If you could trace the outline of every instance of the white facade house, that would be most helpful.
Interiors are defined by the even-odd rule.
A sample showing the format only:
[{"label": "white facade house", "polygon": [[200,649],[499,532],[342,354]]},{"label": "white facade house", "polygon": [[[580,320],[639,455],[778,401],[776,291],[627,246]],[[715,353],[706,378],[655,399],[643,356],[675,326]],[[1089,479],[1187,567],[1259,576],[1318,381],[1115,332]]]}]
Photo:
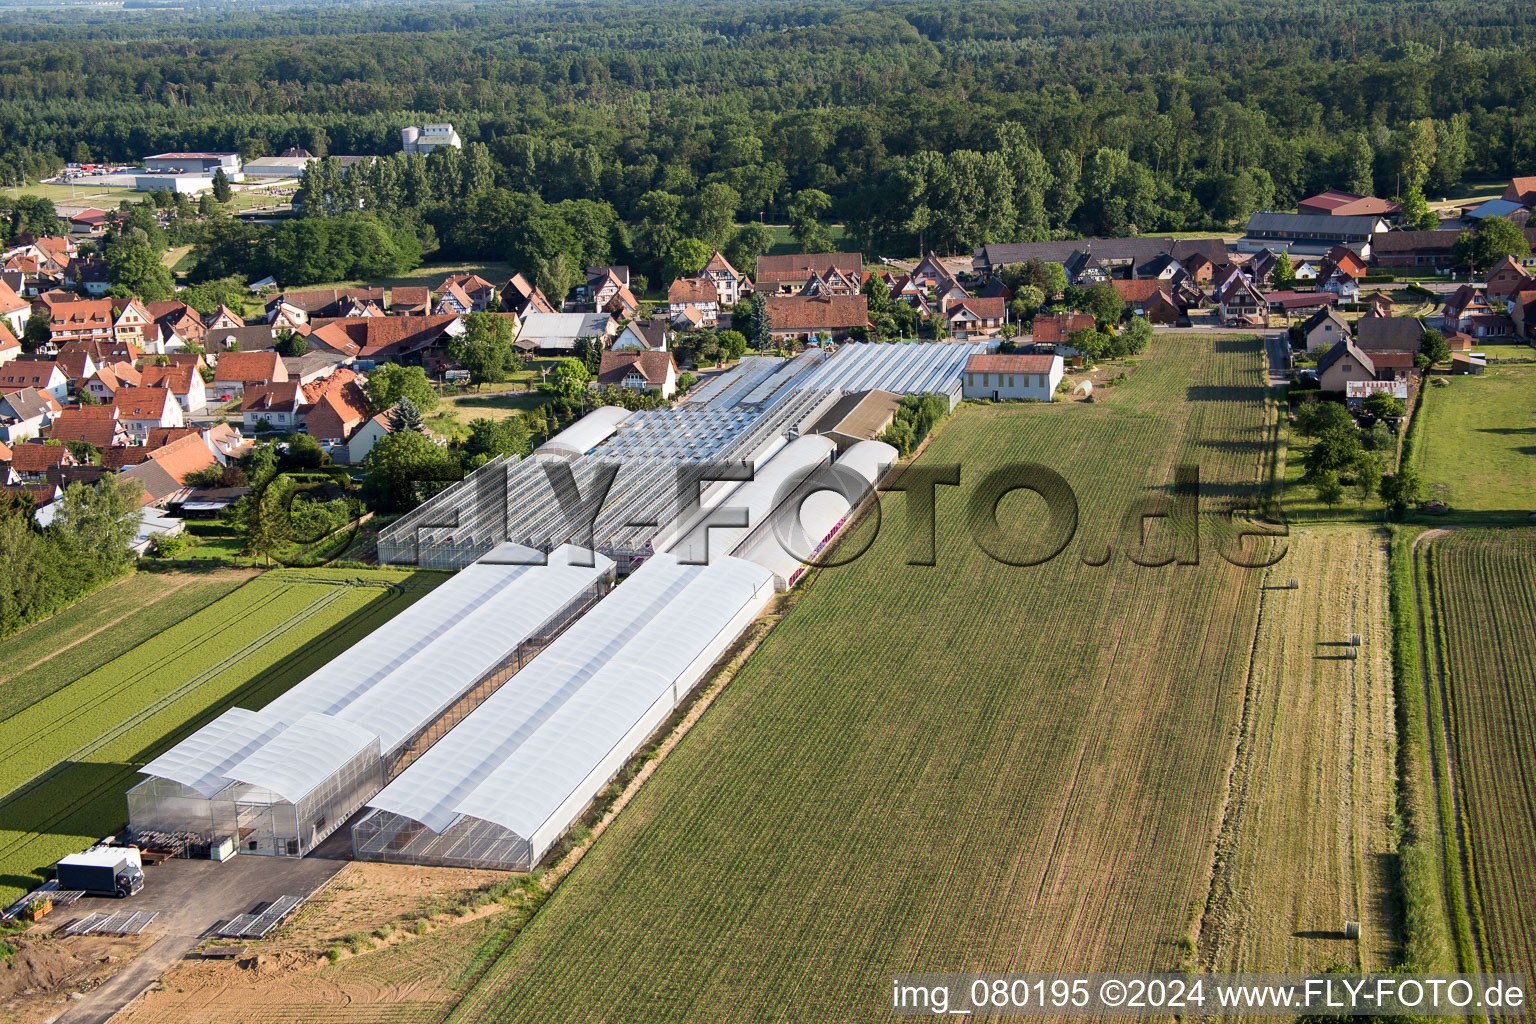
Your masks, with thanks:
[{"label": "white facade house", "polygon": [[966,365],[963,377],[963,394],[966,399],[1051,401],[1064,375],[1064,361],[1060,355],[1032,355],[990,353],[971,356]]}]

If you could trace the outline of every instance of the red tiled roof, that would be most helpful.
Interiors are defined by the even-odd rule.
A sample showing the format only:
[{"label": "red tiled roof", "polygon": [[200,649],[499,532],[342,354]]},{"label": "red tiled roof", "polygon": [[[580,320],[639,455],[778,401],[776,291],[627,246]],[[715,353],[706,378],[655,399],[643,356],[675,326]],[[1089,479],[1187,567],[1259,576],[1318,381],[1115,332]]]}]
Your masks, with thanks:
[{"label": "red tiled roof", "polygon": [[249,387],[245,390],[241,405],[241,412],[295,411],[302,403],[302,395],[298,381],[288,381]]},{"label": "red tiled roof", "polygon": [[275,351],[237,352],[222,353],[215,369],[215,382],[239,382],[243,384],[254,384],[286,381],[287,373],[279,355]]},{"label": "red tiled roof", "polygon": [[147,450],[152,451],[169,444],[184,437],[199,434],[201,430],[194,426],[184,426],[182,427],[152,427],[148,432],[145,444]]},{"label": "red tiled roof", "polygon": [[73,461],[68,448],[61,444],[53,445],[38,443],[25,443],[12,447],[11,466],[17,473],[42,473],[49,467],[67,464]]},{"label": "red tiled roof", "polygon": [[302,385],[302,391],[305,401],[311,403],[317,402],[322,396],[328,393],[341,390],[345,385],[356,380],[358,376],[352,369],[344,367],[339,367],[329,374]]},{"label": "red tiled roof", "polygon": [[808,331],[842,329],[858,326],[868,326],[867,296],[858,294],[843,296],[799,296],[769,295],[766,306],[773,331]]},{"label": "red tiled roof", "polygon": [[189,366],[163,366],[153,365],[144,367],[141,377],[142,386],[165,388],[178,395],[186,395],[192,386],[191,377],[195,371]]},{"label": "red tiled roof", "polygon": [[668,302],[672,304],[695,304],[718,303],[718,291],[713,281],[701,278],[679,278],[672,282],[668,290]]},{"label": "red tiled roof", "polygon": [[114,394],[113,403],[120,419],[160,419],[168,408],[177,405],[171,392],[163,388],[133,387],[120,387]]},{"label": "red tiled roof", "polygon": [[116,470],[141,463],[147,459],[150,450],[147,446],[129,445],[113,445],[102,448],[101,465],[105,468]]},{"label": "red tiled roof", "polygon": [[335,351],[367,359],[412,353],[427,347],[440,339],[446,327],[458,318],[456,314],[434,314],[427,316],[400,316],[335,319],[315,328],[310,337],[312,342],[320,343]]},{"label": "red tiled roof", "polygon": [[757,258],[757,280],[761,283],[772,283],[800,281],[806,280],[814,273],[824,272],[829,268],[835,268],[858,277],[862,274],[863,258],[861,253],[820,253],[810,254],[801,253],[782,255],[762,255]]},{"label": "red tiled roof", "polygon": [[599,372],[597,379],[598,383],[619,385],[631,371],[638,371],[647,383],[659,386],[664,385],[669,369],[675,374],[676,368],[671,352],[667,351],[606,351],[602,354]]},{"label": "red tiled roof", "polygon": [[975,316],[982,319],[1003,319],[1006,315],[1006,301],[1000,296],[989,298],[969,297],[952,303],[947,312],[947,317],[952,318],[962,309],[968,310]]},{"label": "red tiled roof", "polygon": [[1049,374],[1059,357],[1051,355],[1019,354],[994,354],[978,354],[970,356],[965,368],[968,373],[1007,373],[1019,374],[1028,373]]},{"label": "red tiled roof", "polygon": [[1152,279],[1122,280],[1116,279],[1110,282],[1127,303],[1144,303],[1153,299],[1159,292],[1172,301],[1167,282]]},{"label": "red tiled roof", "polygon": [[1081,313],[1055,314],[1037,315],[1033,320],[1032,337],[1037,343],[1065,344],[1071,335],[1080,331],[1094,327],[1096,323],[1092,315]]},{"label": "red tiled roof", "polygon": [[114,405],[68,407],[52,423],[49,436],[53,439],[68,441],[84,441],[102,449],[112,444],[117,430],[117,413]]},{"label": "red tiled roof", "polygon": [[356,383],[349,380],[343,386],[321,394],[305,414],[304,418],[308,433],[314,438],[349,438],[356,428],[369,419],[369,409],[366,395]]}]

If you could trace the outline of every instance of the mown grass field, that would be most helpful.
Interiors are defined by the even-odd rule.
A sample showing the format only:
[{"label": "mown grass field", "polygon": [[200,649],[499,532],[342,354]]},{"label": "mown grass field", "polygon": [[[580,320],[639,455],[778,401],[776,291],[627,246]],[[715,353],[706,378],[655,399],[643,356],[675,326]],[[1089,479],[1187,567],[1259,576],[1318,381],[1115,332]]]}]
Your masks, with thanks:
[{"label": "mown grass field", "polygon": [[[938,488],[936,565],[905,565],[915,529],[894,494],[869,552],[819,578],[450,1019],[456,1021],[844,1021],[886,1018],[891,974],[903,971],[1142,970],[1192,964],[1242,715],[1263,573],[1223,561],[1214,516],[1202,517],[1198,565],[1133,565],[1122,525],[1134,503],[1166,493],[1179,463],[1199,463],[1207,502],[1254,496],[1265,474],[1275,418],[1255,340],[1182,338],[1155,346],[1131,381],[1092,404],[965,406],[927,449],[922,464],[961,463],[962,486]],[[1061,473],[1077,493],[1079,529],[1060,557],[1028,568],[1004,565],[980,551],[966,525],[966,501],[987,472],[1016,461],[1038,461]],[[1009,535],[1036,538],[1042,526],[1037,498],[1014,494],[997,506]],[[1169,551],[1169,532],[1153,529],[1155,550]],[[1278,904],[1266,897],[1251,912],[1268,916]]]},{"label": "mown grass field", "polygon": [[[1399,961],[1401,917],[1394,881],[1397,840],[1394,828],[1397,733],[1388,610],[1388,536],[1379,528],[1337,526],[1291,529],[1286,560],[1272,571],[1262,598],[1246,717],[1221,844],[1213,896],[1200,937],[1205,966],[1222,972],[1321,971],[1338,962],[1363,971],[1391,969]],[[1348,942],[1341,933],[1347,919],[1362,922],[1361,940]],[[1354,633],[1362,639],[1357,658],[1345,653]]]},{"label": "mown grass field", "polygon": [[1428,387],[1419,414],[1425,417],[1417,457],[1427,496],[1447,502],[1453,512],[1504,513],[1508,519],[1523,520],[1536,504],[1536,400],[1536,365],[1494,365],[1482,375],[1449,378],[1448,387]]},{"label": "mown grass field", "polygon": [[[386,570],[273,570],[222,596],[208,583],[199,602],[190,597],[119,630],[120,623],[76,644],[57,668],[51,661],[6,679],[0,692],[18,694],[0,728],[0,901],[8,901],[39,882],[56,858],[122,826],[126,817],[125,791],[141,779],[136,769],[230,705],[260,707],[410,604],[438,582],[441,574]],[[39,624],[20,636],[22,644],[46,643],[46,635],[30,636],[60,623],[58,619]],[[109,622],[119,604],[100,612]],[[82,630],[88,617],[64,627]]]},{"label": "mown grass field", "polygon": [[1428,553],[1440,657],[1449,699],[1453,755],[1476,882],[1476,898],[1471,909],[1487,969],[1531,974],[1536,968],[1536,702],[1536,529],[1459,531],[1432,541]]}]

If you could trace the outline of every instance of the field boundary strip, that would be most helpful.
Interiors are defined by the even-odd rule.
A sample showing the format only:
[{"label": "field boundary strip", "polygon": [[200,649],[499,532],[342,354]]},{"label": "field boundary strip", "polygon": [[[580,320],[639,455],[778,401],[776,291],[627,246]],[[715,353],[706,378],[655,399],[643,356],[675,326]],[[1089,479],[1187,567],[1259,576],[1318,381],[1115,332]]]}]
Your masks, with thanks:
[{"label": "field boundary strip", "polygon": [[1481,972],[1486,962],[1481,937],[1471,919],[1477,891],[1465,827],[1463,802],[1451,753],[1453,734],[1439,612],[1435,602],[1432,560],[1433,543],[1450,532],[1447,528],[1422,532],[1413,542],[1413,588],[1417,606],[1421,675],[1428,699],[1425,704],[1430,736],[1430,765],[1441,834],[1443,877],[1451,911],[1451,924],[1463,971]]},{"label": "field boundary strip", "polygon": [[[325,595],[211,667],[197,674],[189,681],[72,752],[62,755],[54,765],[0,798],[0,809],[24,798],[55,779],[66,764],[80,761],[140,725],[212,679],[231,668],[287,630],[304,622],[340,598],[344,592],[340,589]],[[63,817],[73,812],[75,804],[96,795],[111,783],[104,784],[82,795],[73,803],[58,810],[43,821],[8,843],[0,844],[0,857],[4,857],[36,835],[44,834]]]}]

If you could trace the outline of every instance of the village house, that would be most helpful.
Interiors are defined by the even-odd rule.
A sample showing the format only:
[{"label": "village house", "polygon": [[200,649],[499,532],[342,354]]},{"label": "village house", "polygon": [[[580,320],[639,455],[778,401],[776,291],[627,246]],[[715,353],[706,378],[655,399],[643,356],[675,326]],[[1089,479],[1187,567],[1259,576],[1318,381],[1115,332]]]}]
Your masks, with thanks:
[{"label": "village house", "polygon": [[50,339],[61,348],[69,343],[76,341],[116,341],[114,329],[116,316],[111,299],[77,299],[73,301],[55,303],[50,310]]},{"label": "village house", "polygon": [[[719,310],[719,296],[713,281],[696,277],[675,279],[668,288],[669,315],[674,322],[685,323],[690,326],[711,326],[717,321]],[[692,318],[684,318],[689,307],[698,313],[698,324],[694,323]]]},{"label": "village house", "polygon": [[1176,324],[1185,312],[1167,290],[1167,283],[1157,279],[1139,279],[1135,280],[1116,280],[1112,282],[1133,315],[1144,316],[1149,322],[1168,325]]},{"label": "village house", "polygon": [[1260,325],[1264,323],[1263,315],[1268,306],[1267,300],[1246,278],[1239,274],[1230,279],[1218,296],[1218,303],[1222,320],[1228,326],[1245,325]]},{"label": "village house", "polygon": [[998,336],[1007,320],[1007,306],[1003,299],[999,297],[990,299],[966,298],[949,304],[944,312],[949,335],[957,341],[984,339]]},{"label": "village house", "polygon": [[346,454],[348,440],[370,417],[368,400],[355,373],[343,367],[325,378],[303,385],[301,417],[306,432],[334,454]]},{"label": "village house", "polygon": [[23,357],[10,360],[0,366],[0,390],[15,390],[25,388],[36,388],[47,392],[61,403],[67,401],[69,392],[69,380],[55,361],[30,357]]},{"label": "village house", "polygon": [[600,266],[587,268],[585,281],[576,287],[574,297],[577,302],[589,304],[595,311],[603,311],[610,302],[622,291],[628,291],[630,282],[630,272],[628,266]]},{"label": "village house", "polygon": [[966,399],[1001,400],[1052,401],[1064,374],[1064,361],[1059,354],[1015,354],[985,353],[970,356],[963,372],[962,393]]},{"label": "village house", "polygon": [[611,347],[613,351],[665,351],[669,349],[672,332],[666,322],[653,320],[645,322],[635,320],[626,325],[615,339]]},{"label": "village house", "polygon": [[860,253],[798,253],[779,255],[762,255],[758,257],[754,281],[757,290],[791,295],[800,291],[813,276],[820,275],[825,276],[829,270],[836,270],[842,278],[862,279],[863,257]]},{"label": "village house", "polygon": [[118,418],[124,429],[131,437],[146,439],[152,429],[159,427],[181,427],[186,425],[183,412],[174,395],[168,389],[147,387],[121,387],[112,398]]},{"label": "village house", "polygon": [[247,388],[288,381],[287,371],[276,351],[247,352],[235,351],[222,354],[215,368],[213,384],[213,390],[221,402],[229,399],[223,396],[240,397]]},{"label": "village house", "polygon": [[205,439],[193,432],[148,452],[147,457],[126,469],[121,474],[124,479],[137,481],[144,488],[140,506],[163,506],[172,502],[187,490],[186,479],[192,473],[218,465],[218,460]]},{"label": "village house", "polygon": [[530,313],[538,313],[551,314],[559,312],[538,287],[533,284],[520,272],[511,276],[501,292],[502,309],[525,318]]},{"label": "village house", "polygon": [[1492,268],[1485,279],[1485,289],[1490,301],[1495,300],[1507,301],[1508,297],[1533,280],[1530,274],[1521,263],[1512,256],[1507,256]]},{"label": "village house", "polygon": [[[1203,281],[1207,268],[1229,262],[1226,244],[1222,238],[1176,239],[1169,237],[1072,240],[1023,243],[989,243],[976,248],[972,262],[974,274],[984,279],[998,274],[1004,266],[1036,259],[1061,264],[1068,269],[1069,283],[1083,285],[1109,279],[1138,279],[1163,268],[1161,257],[1170,257],[1197,281]],[[1080,281],[1074,279],[1072,266],[1087,277]]]},{"label": "village house", "polygon": [[43,481],[51,468],[76,465],[77,461],[66,446],[59,444],[45,444],[37,441],[15,445],[11,449],[10,468],[20,483],[37,483]]},{"label": "village house", "polygon": [[304,404],[301,386],[297,381],[289,381],[248,386],[242,395],[241,410],[244,432],[251,433],[270,430],[288,431],[298,426],[300,412]]},{"label": "village house", "polygon": [[390,314],[397,316],[425,316],[432,312],[432,294],[430,289],[424,286],[403,286],[390,289]]},{"label": "village house", "polygon": [[473,302],[457,281],[446,282],[439,299],[433,311],[436,315],[467,315],[476,311]]},{"label": "village house", "polygon": [[75,406],[64,409],[48,428],[46,435],[51,439],[62,441],[78,441],[90,444],[101,450],[111,446],[130,443],[130,439],[118,416],[115,404],[108,403],[94,406]]},{"label": "village house", "polygon": [[1031,327],[1031,347],[1048,352],[1068,350],[1062,354],[1076,354],[1069,344],[1071,336],[1081,331],[1095,328],[1096,324],[1093,315],[1082,313],[1036,314]]},{"label": "village house", "polygon": [[868,328],[869,322],[866,296],[860,294],[851,296],[808,297],[791,295],[768,295],[766,309],[770,324],[770,335],[776,342],[813,340],[824,333],[834,341],[845,340],[854,328]]},{"label": "village house", "polygon": [[1513,177],[1501,195],[1503,199],[1517,203],[1523,206],[1536,208],[1536,176]]},{"label": "village house", "polygon": [[384,288],[354,288],[283,292],[271,297],[266,304],[266,321],[275,328],[294,328],[318,318],[356,317],[369,314],[380,315],[387,301]]},{"label": "village house", "polygon": [[19,340],[4,323],[0,323],[0,366],[21,357],[23,350]]},{"label": "village house", "polygon": [[43,431],[62,411],[62,406],[54,396],[48,392],[34,387],[27,387],[0,393],[0,440],[13,444],[26,439],[41,436]]},{"label": "village house", "polygon": [[712,282],[716,289],[721,307],[732,307],[753,290],[753,283],[748,277],[740,272],[716,249],[697,276]]},{"label": "village house", "polygon": [[636,391],[657,393],[663,398],[669,398],[675,393],[677,384],[677,368],[670,352],[644,351],[607,351],[602,354],[599,372],[595,382],[596,386],[613,386]]},{"label": "village house", "polygon": [[142,375],[133,364],[125,361],[114,361],[97,366],[92,374],[83,382],[77,385],[77,389],[86,393],[99,402],[111,403],[118,390],[124,387],[136,387],[142,385]]},{"label": "village house", "polygon": [[17,339],[24,334],[26,324],[32,313],[31,304],[24,299],[5,282],[0,281],[0,320]]},{"label": "village house", "polygon": [[[469,308],[458,311],[463,313],[480,312],[494,309],[499,301],[495,285],[475,274],[463,274],[446,277],[436,290],[445,296],[452,288],[469,301]],[[382,294],[378,300],[378,305],[383,306]]]},{"label": "village house", "polygon": [[205,331],[237,329],[246,326],[244,319],[227,306],[221,304],[212,316],[208,317],[205,323]]},{"label": "village house", "polygon": [[1319,358],[1316,366],[1320,389],[1325,392],[1347,392],[1349,384],[1367,381],[1390,381],[1406,377],[1413,369],[1413,357],[1410,353],[1389,351],[1367,352],[1351,341],[1343,340]]},{"label": "village house", "polygon": [[1305,351],[1309,353],[1330,349],[1340,341],[1351,337],[1351,329],[1348,321],[1330,306],[1319,309],[1303,322],[1299,329],[1305,341]]},{"label": "village house", "polygon": [[821,272],[813,273],[796,294],[804,296],[843,296],[856,294],[861,291],[861,280],[859,276],[846,273],[833,267]]},{"label": "village house", "polygon": [[1411,317],[1383,317],[1379,318],[1363,318],[1356,323],[1355,346],[1368,353],[1395,352],[1416,355],[1420,350],[1423,335],[1426,329],[1418,319]]},{"label": "village house", "polygon": [[207,402],[206,389],[200,374],[193,367],[148,365],[141,372],[141,381],[144,387],[161,387],[171,391],[185,413],[200,413],[206,409]]}]

